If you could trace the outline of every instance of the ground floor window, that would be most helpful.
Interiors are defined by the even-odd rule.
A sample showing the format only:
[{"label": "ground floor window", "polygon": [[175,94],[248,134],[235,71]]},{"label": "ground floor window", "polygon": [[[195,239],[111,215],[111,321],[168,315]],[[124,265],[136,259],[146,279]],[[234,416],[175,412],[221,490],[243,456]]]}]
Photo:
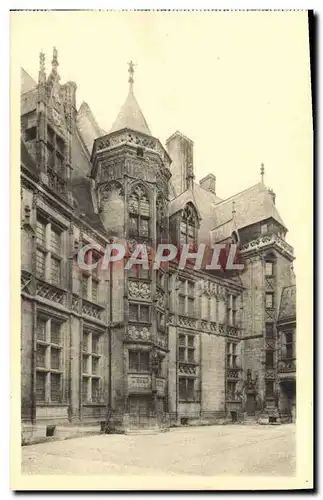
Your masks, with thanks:
[{"label": "ground floor window", "polygon": [[237,382],[233,381],[229,381],[228,383],[227,381],[227,399],[230,400],[234,400],[235,398]]},{"label": "ground floor window", "polygon": [[82,353],[82,371],[83,375],[82,382],[82,397],[83,403],[92,402],[99,402],[101,397],[102,371],[102,335],[98,332],[86,328],[83,330]]},{"label": "ground floor window", "polygon": [[38,315],[36,327],[36,401],[40,403],[62,403],[62,387],[63,365],[62,354],[63,348],[62,327],[63,323],[55,318],[53,318]]},{"label": "ground floor window", "polygon": [[194,400],[195,398],[195,384],[196,380],[193,378],[180,377],[179,380],[179,399],[186,400]]}]

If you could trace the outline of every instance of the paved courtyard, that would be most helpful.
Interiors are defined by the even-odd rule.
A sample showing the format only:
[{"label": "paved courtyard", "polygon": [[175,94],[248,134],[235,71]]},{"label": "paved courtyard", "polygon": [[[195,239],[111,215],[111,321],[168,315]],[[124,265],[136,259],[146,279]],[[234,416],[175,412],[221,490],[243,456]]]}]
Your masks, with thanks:
[{"label": "paved courtyard", "polygon": [[248,475],[291,476],[295,474],[295,424],[275,426],[231,425],[171,429],[170,432],[152,435],[98,435],[22,447],[22,474],[44,474],[87,475],[100,474],[179,475]]}]

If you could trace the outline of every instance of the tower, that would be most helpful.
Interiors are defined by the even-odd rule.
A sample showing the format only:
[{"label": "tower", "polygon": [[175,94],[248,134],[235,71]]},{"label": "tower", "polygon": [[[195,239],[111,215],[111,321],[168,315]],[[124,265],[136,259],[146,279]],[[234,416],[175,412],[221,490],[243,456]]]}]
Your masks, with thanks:
[{"label": "tower", "polygon": [[125,265],[129,261],[136,244],[143,244],[150,248],[149,257],[153,255],[158,241],[167,236],[168,230],[168,216],[167,212],[169,171],[170,159],[159,140],[152,136],[146,121],[134,94],[134,64],[129,62],[129,90],[128,95],[109,133],[95,140],[91,157],[92,167],[91,176],[93,180],[98,213],[108,234],[113,240],[126,246],[126,255],[124,260],[110,264],[110,319],[111,341],[113,348],[111,363],[113,367],[111,375],[111,411],[120,424],[127,425],[128,418],[134,426],[138,418],[144,419],[152,418],[158,420],[158,416],[166,412],[167,376],[166,359],[168,347],[167,330],[167,272],[160,270],[154,270],[149,263],[148,269],[141,265],[125,269]]}]

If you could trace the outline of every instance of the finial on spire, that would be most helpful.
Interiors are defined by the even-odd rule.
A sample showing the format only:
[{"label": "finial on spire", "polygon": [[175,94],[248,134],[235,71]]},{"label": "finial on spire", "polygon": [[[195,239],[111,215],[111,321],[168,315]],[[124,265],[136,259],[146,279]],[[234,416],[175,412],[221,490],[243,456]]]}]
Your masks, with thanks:
[{"label": "finial on spire", "polygon": [[134,69],[135,63],[134,65],[133,61],[129,61],[131,62],[128,62],[128,69],[129,77],[128,81],[131,87],[133,85],[134,81]]},{"label": "finial on spire", "polygon": [[265,172],[264,165],[265,164],[261,163],[260,174],[261,172],[261,182],[264,183],[264,174]]},{"label": "finial on spire", "polygon": [[57,72],[57,68],[59,64],[58,61],[58,55],[56,47],[55,48],[54,46],[53,51],[52,68],[53,72]]},{"label": "finial on spire", "polygon": [[233,201],[232,204],[232,215],[234,219],[236,213],[235,206],[235,201]]}]

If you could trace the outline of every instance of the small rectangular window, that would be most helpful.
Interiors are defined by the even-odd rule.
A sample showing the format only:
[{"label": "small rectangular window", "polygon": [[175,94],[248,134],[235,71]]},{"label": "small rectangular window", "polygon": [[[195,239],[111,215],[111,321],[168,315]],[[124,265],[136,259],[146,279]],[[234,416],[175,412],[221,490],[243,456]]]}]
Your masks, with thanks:
[{"label": "small rectangular window", "polygon": [[42,320],[41,318],[37,318],[36,335],[37,340],[44,341],[46,341],[46,320]]},{"label": "small rectangular window", "polygon": [[140,306],[140,316],[139,320],[143,322],[149,322],[149,306],[141,305]]},{"label": "small rectangular window", "polygon": [[273,264],[274,263],[266,261],[268,262],[265,262],[265,275],[268,276],[272,276],[273,274]]},{"label": "small rectangular window", "polygon": [[59,345],[60,343],[60,330],[61,326],[59,323],[55,323],[52,319],[51,322],[50,332],[51,336],[51,343]]},{"label": "small rectangular window", "polygon": [[45,395],[46,377],[47,373],[37,371],[36,374],[36,401],[39,402],[45,402]]},{"label": "small rectangular window", "polygon": [[59,255],[61,254],[61,233],[56,230],[52,228],[51,231],[50,247],[51,251],[52,251]]},{"label": "small rectangular window", "polygon": [[274,394],[274,382],[272,381],[266,381],[266,396],[269,397],[273,396]]},{"label": "small rectangular window", "polygon": [[266,323],[266,327],[265,325],[266,331],[266,338],[271,339],[274,337],[274,324],[272,323]]},{"label": "small rectangular window", "polygon": [[274,366],[274,355],[273,351],[266,351],[266,368],[273,368]]},{"label": "small rectangular window", "polygon": [[37,367],[44,368],[46,363],[45,364],[46,351],[46,347],[43,345],[39,345],[38,343],[37,347],[36,356],[36,363]]},{"label": "small rectangular window", "polygon": [[51,360],[51,364],[50,368],[54,370],[59,370],[60,368],[60,349],[59,349],[52,347],[51,348],[50,356]]},{"label": "small rectangular window", "polygon": [[43,221],[39,219],[37,219],[36,228],[36,240],[37,244],[41,245],[45,247],[46,245],[46,223]]},{"label": "small rectangular window", "polygon": [[52,373],[50,374],[51,380],[50,378],[51,386],[51,402],[57,402],[55,403],[61,402],[61,375],[59,374]]},{"label": "small rectangular window", "polygon": [[273,307],[273,294],[271,293],[266,293],[266,308],[268,309],[272,309]]},{"label": "small rectangular window", "polygon": [[92,388],[91,386],[92,394],[92,401],[95,402],[99,401],[100,393],[100,380],[97,378],[92,378]]},{"label": "small rectangular window", "polygon": [[268,225],[266,223],[262,223],[264,224],[261,224],[261,234],[266,234],[268,231]]},{"label": "small rectangular window", "polygon": [[36,251],[36,273],[38,277],[43,278],[45,277],[45,253],[38,249]]},{"label": "small rectangular window", "polygon": [[51,257],[51,283],[58,285],[60,284],[61,278],[60,260],[54,259],[56,258]]}]

